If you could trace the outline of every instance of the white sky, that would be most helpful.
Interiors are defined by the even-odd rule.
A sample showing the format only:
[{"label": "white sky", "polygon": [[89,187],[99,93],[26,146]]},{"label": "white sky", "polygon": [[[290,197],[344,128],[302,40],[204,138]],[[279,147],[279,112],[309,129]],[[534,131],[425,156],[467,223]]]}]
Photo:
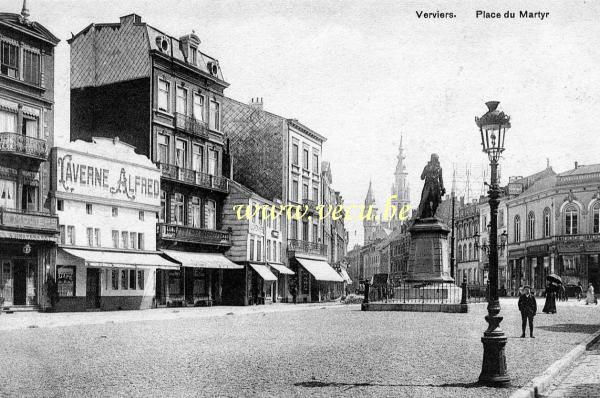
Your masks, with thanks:
[{"label": "white sky", "polygon": [[[502,163],[504,183],[510,175],[526,175],[543,169],[548,157],[556,172],[572,168],[575,159],[582,164],[598,163],[599,140],[595,123],[600,100],[600,23],[600,2],[581,1],[509,2],[466,1],[452,6],[450,2],[387,1],[289,1],[105,0],[28,0],[32,20],[39,21],[61,39],[56,55],[56,133],[58,145],[68,139],[69,109],[69,51],[66,39],[92,22],[118,22],[120,16],[136,12],[144,21],[176,37],[195,30],[201,40],[202,51],[218,59],[229,84],[226,95],[245,102],[252,97],[263,97],[267,111],[297,119],[328,138],[325,147],[325,159],[331,161],[335,188],[341,191],[347,203],[361,204],[372,178],[377,202],[382,209],[392,182],[400,131],[404,136],[413,203],[418,204],[421,188],[420,173],[432,152],[438,152],[449,191],[453,163],[485,164],[474,119],[485,112],[485,100],[501,100],[500,108],[512,117],[513,126],[506,138],[507,149]],[[551,12],[545,21],[520,19],[483,20],[474,18],[476,9],[500,12],[526,10]],[[452,20],[417,19],[415,11],[452,11],[458,16]],[[0,0],[0,11],[20,13],[20,1]],[[351,243],[362,242],[362,225],[349,222]]]}]

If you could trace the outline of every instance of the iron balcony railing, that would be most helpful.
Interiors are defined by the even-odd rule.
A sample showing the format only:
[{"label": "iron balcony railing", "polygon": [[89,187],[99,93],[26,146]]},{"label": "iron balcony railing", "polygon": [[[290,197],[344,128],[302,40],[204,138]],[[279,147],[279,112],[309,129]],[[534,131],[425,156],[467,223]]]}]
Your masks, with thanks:
[{"label": "iron balcony railing", "polygon": [[0,207],[0,225],[7,227],[18,229],[28,229],[32,230],[56,233],[58,232],[58,217],[47,213],[27,210],[15,209],[9,209]]},{"label": "iron balcony railing", "polygon": [[313,254],[325,256],[327,255],[327,246],[323,244],[296,239],[288,239],[288,251],[292,252],[296,252],[309,254]]},{"label": "iron balcony railing", "polygon": [[167,240],[182,241],[210,245],[231,246],[231,234],[227,231],[199,228],[167,223],[159,223],[157,226],[157,234],[160,239]]},{"label": "iron balcony railing", "polygon": [[303,208],[307,210],[307,213],[311,214],[315,214],[318,212],[317,205],[318,205],[317,201],[311,199],[305,198],[302,201]]},{"label": "iron balcony railing", "polygon": [[179,166],[163,163],[158,163],[163,177],[166,178],[191,184],[206,188],[224,192],[227,193],[229,190],[227,177],[215,176],[189,169],[178,167]]},{"label": "iron balcony railing", "polygon": [[577,242],[596,241],[600,241],[600,234],[580,234],[578,235],[562,235],[556,236],[556,240],[559,242]]},{"label": "iron balcony railing", "polygon": [[175,125],[177,129],[181,130],[200,137],[205,138],[209,138],[208,128],[205,122],[196,119],[195,117],[186,115],[179,113],[175,113]]},{"label": "iron balcony railing", "polygon": [[44,160],[47,158],[47,144],[45,140],[27,136],[11,132],[0,132],[0,152],[5,153],[12,153],[33,158]]}]

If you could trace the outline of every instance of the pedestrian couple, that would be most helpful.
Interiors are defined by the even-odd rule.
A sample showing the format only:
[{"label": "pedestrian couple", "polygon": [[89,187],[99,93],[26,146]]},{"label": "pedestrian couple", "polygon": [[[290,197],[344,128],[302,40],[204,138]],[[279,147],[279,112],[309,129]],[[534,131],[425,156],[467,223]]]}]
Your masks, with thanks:
[{"label": "pedestrian couple", "polygon": [[518,306],[522,319],[522,333],[521,338],[525,338],[525,335],[527,323],[529,324],[530,336],[532,338],[534,338],[533,331],[533,320],[535,315],[537,311],[537,305],[536,300],[534,296],[531,292],[530,286],[524,286],[523,290],[523,294],[519,297]]}]

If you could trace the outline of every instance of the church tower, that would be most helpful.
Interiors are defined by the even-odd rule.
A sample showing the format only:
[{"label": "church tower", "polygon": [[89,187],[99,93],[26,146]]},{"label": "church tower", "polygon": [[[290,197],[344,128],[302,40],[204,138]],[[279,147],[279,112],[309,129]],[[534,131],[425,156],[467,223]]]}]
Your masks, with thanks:
[{"label": "church tower", "polygon": [[[410,205],[410,191],[408,179],[408,174],[406,170],[405,158],[403,146],[403,136],[401,136],[396,168],[394,174],[394,181],[392,185],[391,194],[397,196],[397,199],[392,200],[392,204],[399,210],[406,205]],[[396,219],[390,221],[390,228],[393,229],[400,228],[403,221]]]},{"label": "church tower", "polygon": [[363,220],[364,234],[364,245],[374,240],[378,222],[377,209],[375,200],[372,189],[372,184],[370,180],[368,191],[364,201],[365,211],[365,215],[368,215],[369,207],[372,205],[373,209],[370,215],[369,219]]}]

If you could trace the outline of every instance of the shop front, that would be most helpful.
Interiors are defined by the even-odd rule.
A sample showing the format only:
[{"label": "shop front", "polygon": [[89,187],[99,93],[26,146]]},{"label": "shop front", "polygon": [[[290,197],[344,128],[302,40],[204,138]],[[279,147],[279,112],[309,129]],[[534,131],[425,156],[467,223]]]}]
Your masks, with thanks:
[{"label": "shop front", "polygon": [[64,248],[59,248],[56,261],[57,275],[56,279],[58,295],[55,307],[56,311],[117,310],[151,309],[155,304],[155,281],[158,270],[179,270],[179,265],[165,258],[159,252],[146,252],[138,253]]},{"label": "shop front", "polygon": [[290,302],[291,297],[289,287],[290,289],[290,279],[295,273],[291,270],[281,263],[269,262],[268,264],[272,269],[277,277],[276,285],[275,290],[277,297],[274,297],[274,301],[286,302]]},{"label": "shop front", "polygon": [[277,278],[271,271],[267,265],[258,263],[249,262],[247,272],[247,286],[248,302],[250,305],[263,304],[269,304],[274,302],[274,297],[276,301],[276,286]]},{"label": "shop front", "polygon": [[307,257],[296,255],[291,259],[293,266],[297,269],[298,281],[298,301],[309,302],[320,302],[339,298],[340,287],[344,281],[342,277],[323,259],[316,257]]},{"label": "shop front", "polygon": [[240,275],[240,271],[245,267],[234,263],[219,253],[208,253],[171,250],[162,250],[168,257],[182,266],[180,270],[159,271],[157,278],[157,305],[162,306],[210,306],[214,304],[219,305],[223,303],[223,286]]}]

